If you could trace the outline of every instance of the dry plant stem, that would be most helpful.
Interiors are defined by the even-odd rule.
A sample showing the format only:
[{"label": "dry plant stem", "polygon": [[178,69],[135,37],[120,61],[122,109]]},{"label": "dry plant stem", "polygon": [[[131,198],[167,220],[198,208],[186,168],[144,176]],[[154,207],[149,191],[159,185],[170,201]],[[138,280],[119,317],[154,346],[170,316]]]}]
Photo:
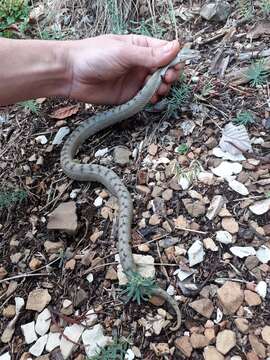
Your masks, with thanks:
[{"label": "dry plant stem", "polygon": [[21,274],[17,275],[7,278],[0,280],[0,284],[6,282],[16,279],[31,277],[46,276],[50,276],[53,274],[47,273],[37,273],[39,274],[34,273],[30,274],[31,273],[24,273],[26,274]]}]

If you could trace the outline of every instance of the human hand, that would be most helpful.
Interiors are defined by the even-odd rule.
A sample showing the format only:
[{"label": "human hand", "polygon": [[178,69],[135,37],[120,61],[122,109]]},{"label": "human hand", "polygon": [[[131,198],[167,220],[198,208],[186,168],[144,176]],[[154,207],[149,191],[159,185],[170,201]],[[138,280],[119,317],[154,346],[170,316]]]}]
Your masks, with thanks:
[{"label": "human hand", "polygon": [[[136,95],[136,94],[144,84],[150,74],[158,68],[166,65],[173,60],[179,51],[180,47],[177,41],[169,42],[149,37],[137,35],[103,35],[97,37],[75,41],[69,41],[65,43],[66,64],[68,72],[68,83],[66,95],[74,99],[86,102],[98,104],[108,104],[115,105],[124,103]],[[171,85],[179,76],[181,65],[178,65],[173,68],[168,70],[159,89],[152,99],[153,103],[157,102],[160,96],[165,96],[169,92]]]}]

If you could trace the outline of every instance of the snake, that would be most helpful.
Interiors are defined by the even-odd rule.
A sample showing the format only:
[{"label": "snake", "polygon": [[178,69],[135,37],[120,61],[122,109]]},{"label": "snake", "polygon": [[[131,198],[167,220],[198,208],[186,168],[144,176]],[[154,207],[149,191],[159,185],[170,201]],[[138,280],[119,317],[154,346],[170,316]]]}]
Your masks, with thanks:
[{"label": "snake", "polygon": [[[133,258],[131,247],[131,233],[133,209],[133,205],[130,193],[118,175],[112,170],[104,166],[97,164],[83,164],[74,159],[75,155],[82,144],[91,136],[108,127],[118,123],[133,116],[144,109],[161,84],[167,70],[182,62],[200,57],[198,50],[193,50],[189,48],[183,47],[169,64],[156,70],[150,77],[146,83],[132,99],[123,104],[114,107],[110,109],[96,114],[83,121],[71,134],[64,143],[60,156],[60,161],[63,172],[71,179],[79,181],[94,182],[101,183],[111,194],[117,198],[119,208],[118,213],[118,227],[117,231],[118,241],[118,249],[120,262],[127,279],[131,279],[132,275],[136,272],[136,265]],[[152,290],[151,294],[162,298],[169,303],[176,313],[177,318],[176,325],[170,330],[175,331],[181,327],[181,312],[176,301],[166,291],[156,285]]]}]

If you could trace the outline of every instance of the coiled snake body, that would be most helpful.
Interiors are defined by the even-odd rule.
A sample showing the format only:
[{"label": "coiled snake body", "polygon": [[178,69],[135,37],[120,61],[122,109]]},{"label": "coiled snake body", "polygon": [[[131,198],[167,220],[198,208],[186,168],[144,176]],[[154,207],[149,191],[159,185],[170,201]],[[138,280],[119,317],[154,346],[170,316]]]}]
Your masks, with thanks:
[{"label": "coiled snake body", "polygon": [[[198,51],[183,48],[172,62],[166,66],[157,70],[150,78],[142,89],[138,93],[135,97],[126,103],[104,112],[95,115],[86,120],[76,128],[66,141],[61,152],[61,165],[64,172],[67,176],[75,180],[84,181],[91,181],[101,183],[119,200],[118,248],[120,261],[127,278],[131,278],[132,274],[136,273],[136,266],[133,259],[130,243],[131,237],[131,230],[133,210],[133,206],[130,194],[116,173],[104,166],[92,164],[80,164],[74,161],[74,157],[78,149],[84,142],[88,138],[101,130],[120,122],[134,115],[143,109],[150,100],[159,87],[168,68],[172,67],[181,62],[199,57]],[[164,290],[158,287],[154,287],[152,294],[163,298],[173,307],[177,315],[177,325],[171,330],[177,330],[181,324],[181,312],[175,300]]]}]

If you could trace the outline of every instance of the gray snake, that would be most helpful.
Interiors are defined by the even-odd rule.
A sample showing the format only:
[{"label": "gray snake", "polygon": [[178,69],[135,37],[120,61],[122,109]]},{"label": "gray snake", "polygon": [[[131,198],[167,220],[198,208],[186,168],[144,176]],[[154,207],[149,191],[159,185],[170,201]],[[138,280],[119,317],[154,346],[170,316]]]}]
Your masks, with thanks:
[{"label": "gray snake", "polygon": [[[72,133],[66,141],[61,152],[61,165],[64,172],[67,176],[75,180],[84,181],[91,181],[100,183],[108,189],[110,193],[118,199],[119,205],[118,240],[118,247],[120,262],[128,279],[136,272],[136,266],[134,262],[130,243],[131,237],[131,230],[133,211],[133,206],[131,197],[129,192],[115,172],[103,166],[94,164],[80,164],[74,161],[74,157],[79,148],[89,137],[106,128],[122,121],[134,115],[142,110],[148,103],[159,87],[168,68],[172,67],[181,62],[199,57],[199,52],[195,50],[191,50],[187,48],[183,48],[178,54],[174,60],[166,66],[155,71],[142,89],[137,94],[134,98],[122,105],[117,106],[109,110],[97,114],[89,118],[79,125]],[[159,287],[155,287],[151,294],[161,297],[167,301],[175,311],[177,316],[177,325],[170,329],[174,331],[181,326],[181,313],[177,303],[167,292]]]}]

